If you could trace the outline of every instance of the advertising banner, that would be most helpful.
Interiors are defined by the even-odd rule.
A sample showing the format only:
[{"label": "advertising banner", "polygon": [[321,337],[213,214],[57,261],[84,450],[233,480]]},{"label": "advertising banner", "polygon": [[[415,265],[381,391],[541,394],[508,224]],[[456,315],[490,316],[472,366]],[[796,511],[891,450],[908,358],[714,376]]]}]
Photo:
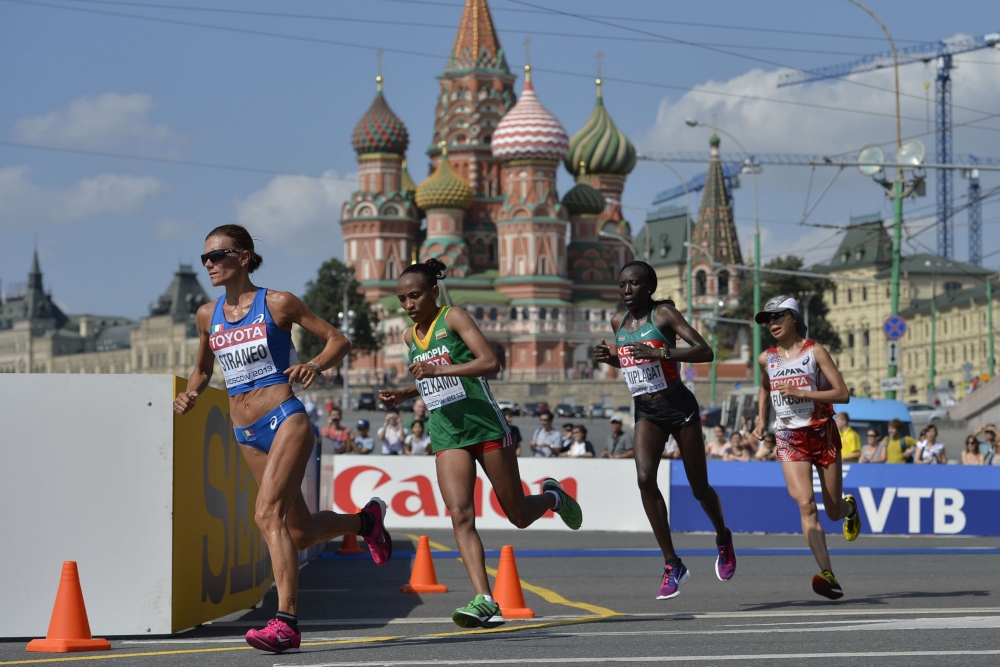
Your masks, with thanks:
[{"label": "advertising banner", "polygon": [[[234,437],[227,392],[207,387],[192,411],[182,416],[174,415],[173,556],[172,631],[176,632],[255,605],[269,589],[273,578],[268,550],[254,521],[257,485]],[[174,381],[174,395],[185,388],[187,380],[177,377]]]},{"label": "advertising banner", "polygon": [[[438,488],[434,457],[362,456],[336,456],[333,507],[338,512],[355,512],[373,496],[380,496],[388,505],[387,526],[391,529],[413,530],[451,527],[450,517]],[[581,504],[584,518],[581,530],[620,531],[649,531],[649,526],[643,511],[636,480],[635,466],[633,460],[522,458],[518,460],[524,494],[541,493],[541,484],[548,476],[557,479]],[[485,473],[478,467],[475,488],[476,523],[480,529],[511,529],[510,524]],[[560,519],[550,511],[529,528],[548,530],[568,530]],[[660,467],[659,485],[666,502],[670,507],[670,461],[664,460]]]},{"label": "advertising banner", "polygon": [[[1000,477],[992,468],[954,465],[859,464],[843,464],[844,492],[855,495],[862,516],[864,533],[1000,536],[1000,515],[995,510],[1000,504]],[[796,503],[788,496],[780,462],[731,462],[709,461],[709,481],[720,496],[728,525],[737,532],[801,533],[800,514]],[[681,463],[673,467],[671,527],[679,531],[711,531],[711,524],[692,495]],[[840,532],[841,522],[832,522],[825,516],[818,474],[813,470],[813,484],[822,523],[827,532]]]}]

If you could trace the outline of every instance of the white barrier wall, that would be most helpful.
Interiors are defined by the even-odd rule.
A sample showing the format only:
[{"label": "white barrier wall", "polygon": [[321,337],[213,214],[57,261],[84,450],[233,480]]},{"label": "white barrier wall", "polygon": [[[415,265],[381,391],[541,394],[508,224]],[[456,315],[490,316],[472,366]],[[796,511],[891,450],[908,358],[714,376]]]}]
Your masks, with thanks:
[{"label": "white barrier wall", "polygon": [[170,631],[173,482],[172,376],[59,375],[0,374],[0,438],[3,463],[0,472],[0,592],[0,625],[4,636],[45,636],[64,560],[77,560],[89,618],[94,633],[134,634]]},{"label": "white barrier wall", "polygon": [[[334,457],[335,479],[333,493],[334,510],[342,512],[354,512],[376,494],[386,501],[389,511],[386,521],[388,529],[414,530],[451,527],[450,519],[438,487],[434,457],[412,457],[390,456],[372,457],[345,455]],[[635,466],[633,460],[519,458],[518,463],[525,493],[540,493],[541,482],[548,477],[555,477],[580,503],[585,517],[581,530],[650,532],[637,486]],[[503,512],[482,469],[478,468],[476,487],[477,528],[486,529],[508,529],[512,527]],[[662,460],[657,483],[670,508],[670,460]],[[568,530],[560,519],[549,512],[528,529]]]}]

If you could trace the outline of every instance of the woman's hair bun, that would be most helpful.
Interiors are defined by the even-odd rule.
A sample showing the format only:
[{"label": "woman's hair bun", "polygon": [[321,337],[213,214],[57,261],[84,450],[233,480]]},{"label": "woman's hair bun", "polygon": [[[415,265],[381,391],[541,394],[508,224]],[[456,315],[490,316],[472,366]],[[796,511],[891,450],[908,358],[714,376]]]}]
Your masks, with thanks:
[{"label": "woman's hair bun", "polygon": [[435,272],[435,275],[438,280],[444,279],[446,275],[447,267],[443,262],[436,258],[431,257],[426,260],[422,263]]}]

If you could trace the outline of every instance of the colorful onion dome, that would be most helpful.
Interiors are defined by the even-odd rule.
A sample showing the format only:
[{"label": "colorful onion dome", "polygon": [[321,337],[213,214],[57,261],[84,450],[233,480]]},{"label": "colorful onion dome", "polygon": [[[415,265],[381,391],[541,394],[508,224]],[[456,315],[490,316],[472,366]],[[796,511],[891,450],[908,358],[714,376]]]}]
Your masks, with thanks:
[{"label": "colorful onion dome", "polygon": [[406,158],[404,158],[401,165],[401,170],[400,189],[402,192],[415,193],[417,188],[408,171]]},{"label": "colorful onion dome", "polygon": [[474,192],[470,184],[454,171],[447,157],[447,149],[446,142],[442,142],[442,153],[437,170],[416,189],[415,200],[418,207],[424,210],[439,208],[449,208],[468,209],[474,201]]},{"label": "colorful onion dome", "polygon": [[494,157],[502,161],[525,159],[562,160],[568,153],[568,136],[559,122],[539,101],[533,90],[530,75],[530,66],[525,66],[525,85],[519,100],[502,118],[492,136],[491,150]]},{"label": "colorful onion dome", "polygon": [[386,102],[382,92],[382,76],[377,76],[377,92],[373,103],[354,128],[351,141],[352,146],[358,155],[377,153],[404,154],[408,146],[408,133],[404,124],[395,114]]},{"label": "colorful onion dome", "polygon": [[636,160],[636,149],[624,134],[617,128],[604,107],[601,89],[601,80],[597,79],[597,98],[593,112],[581,130],[570,139],[569,153],[565,160],[566,167],[574,176],[578,171],[578,166],[581,161],[586,162],[586,173],[626,175],[634,168]]},{"label": "colorful onion dome", "polygon": [[580,182],[576,185],[563,196],[562,203],[571,216],[584,215],[597,215],[604,211],[606,203],[604,196],[597,190],[588,184]]}]

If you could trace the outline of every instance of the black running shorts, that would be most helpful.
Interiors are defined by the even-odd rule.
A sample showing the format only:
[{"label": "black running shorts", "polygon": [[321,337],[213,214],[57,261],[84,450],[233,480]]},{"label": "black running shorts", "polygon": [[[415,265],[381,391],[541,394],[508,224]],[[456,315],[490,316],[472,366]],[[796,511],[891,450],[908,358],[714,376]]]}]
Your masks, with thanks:
[{"label": "black running shorts", "polygon": [[700,410],[696,397],[684,386],[679,386],[674,391],[647,401],[634,400],[634,419],[636,423],[643,420],[652,422],[668,435],[675,434],[693,424],[700,423]]}]

